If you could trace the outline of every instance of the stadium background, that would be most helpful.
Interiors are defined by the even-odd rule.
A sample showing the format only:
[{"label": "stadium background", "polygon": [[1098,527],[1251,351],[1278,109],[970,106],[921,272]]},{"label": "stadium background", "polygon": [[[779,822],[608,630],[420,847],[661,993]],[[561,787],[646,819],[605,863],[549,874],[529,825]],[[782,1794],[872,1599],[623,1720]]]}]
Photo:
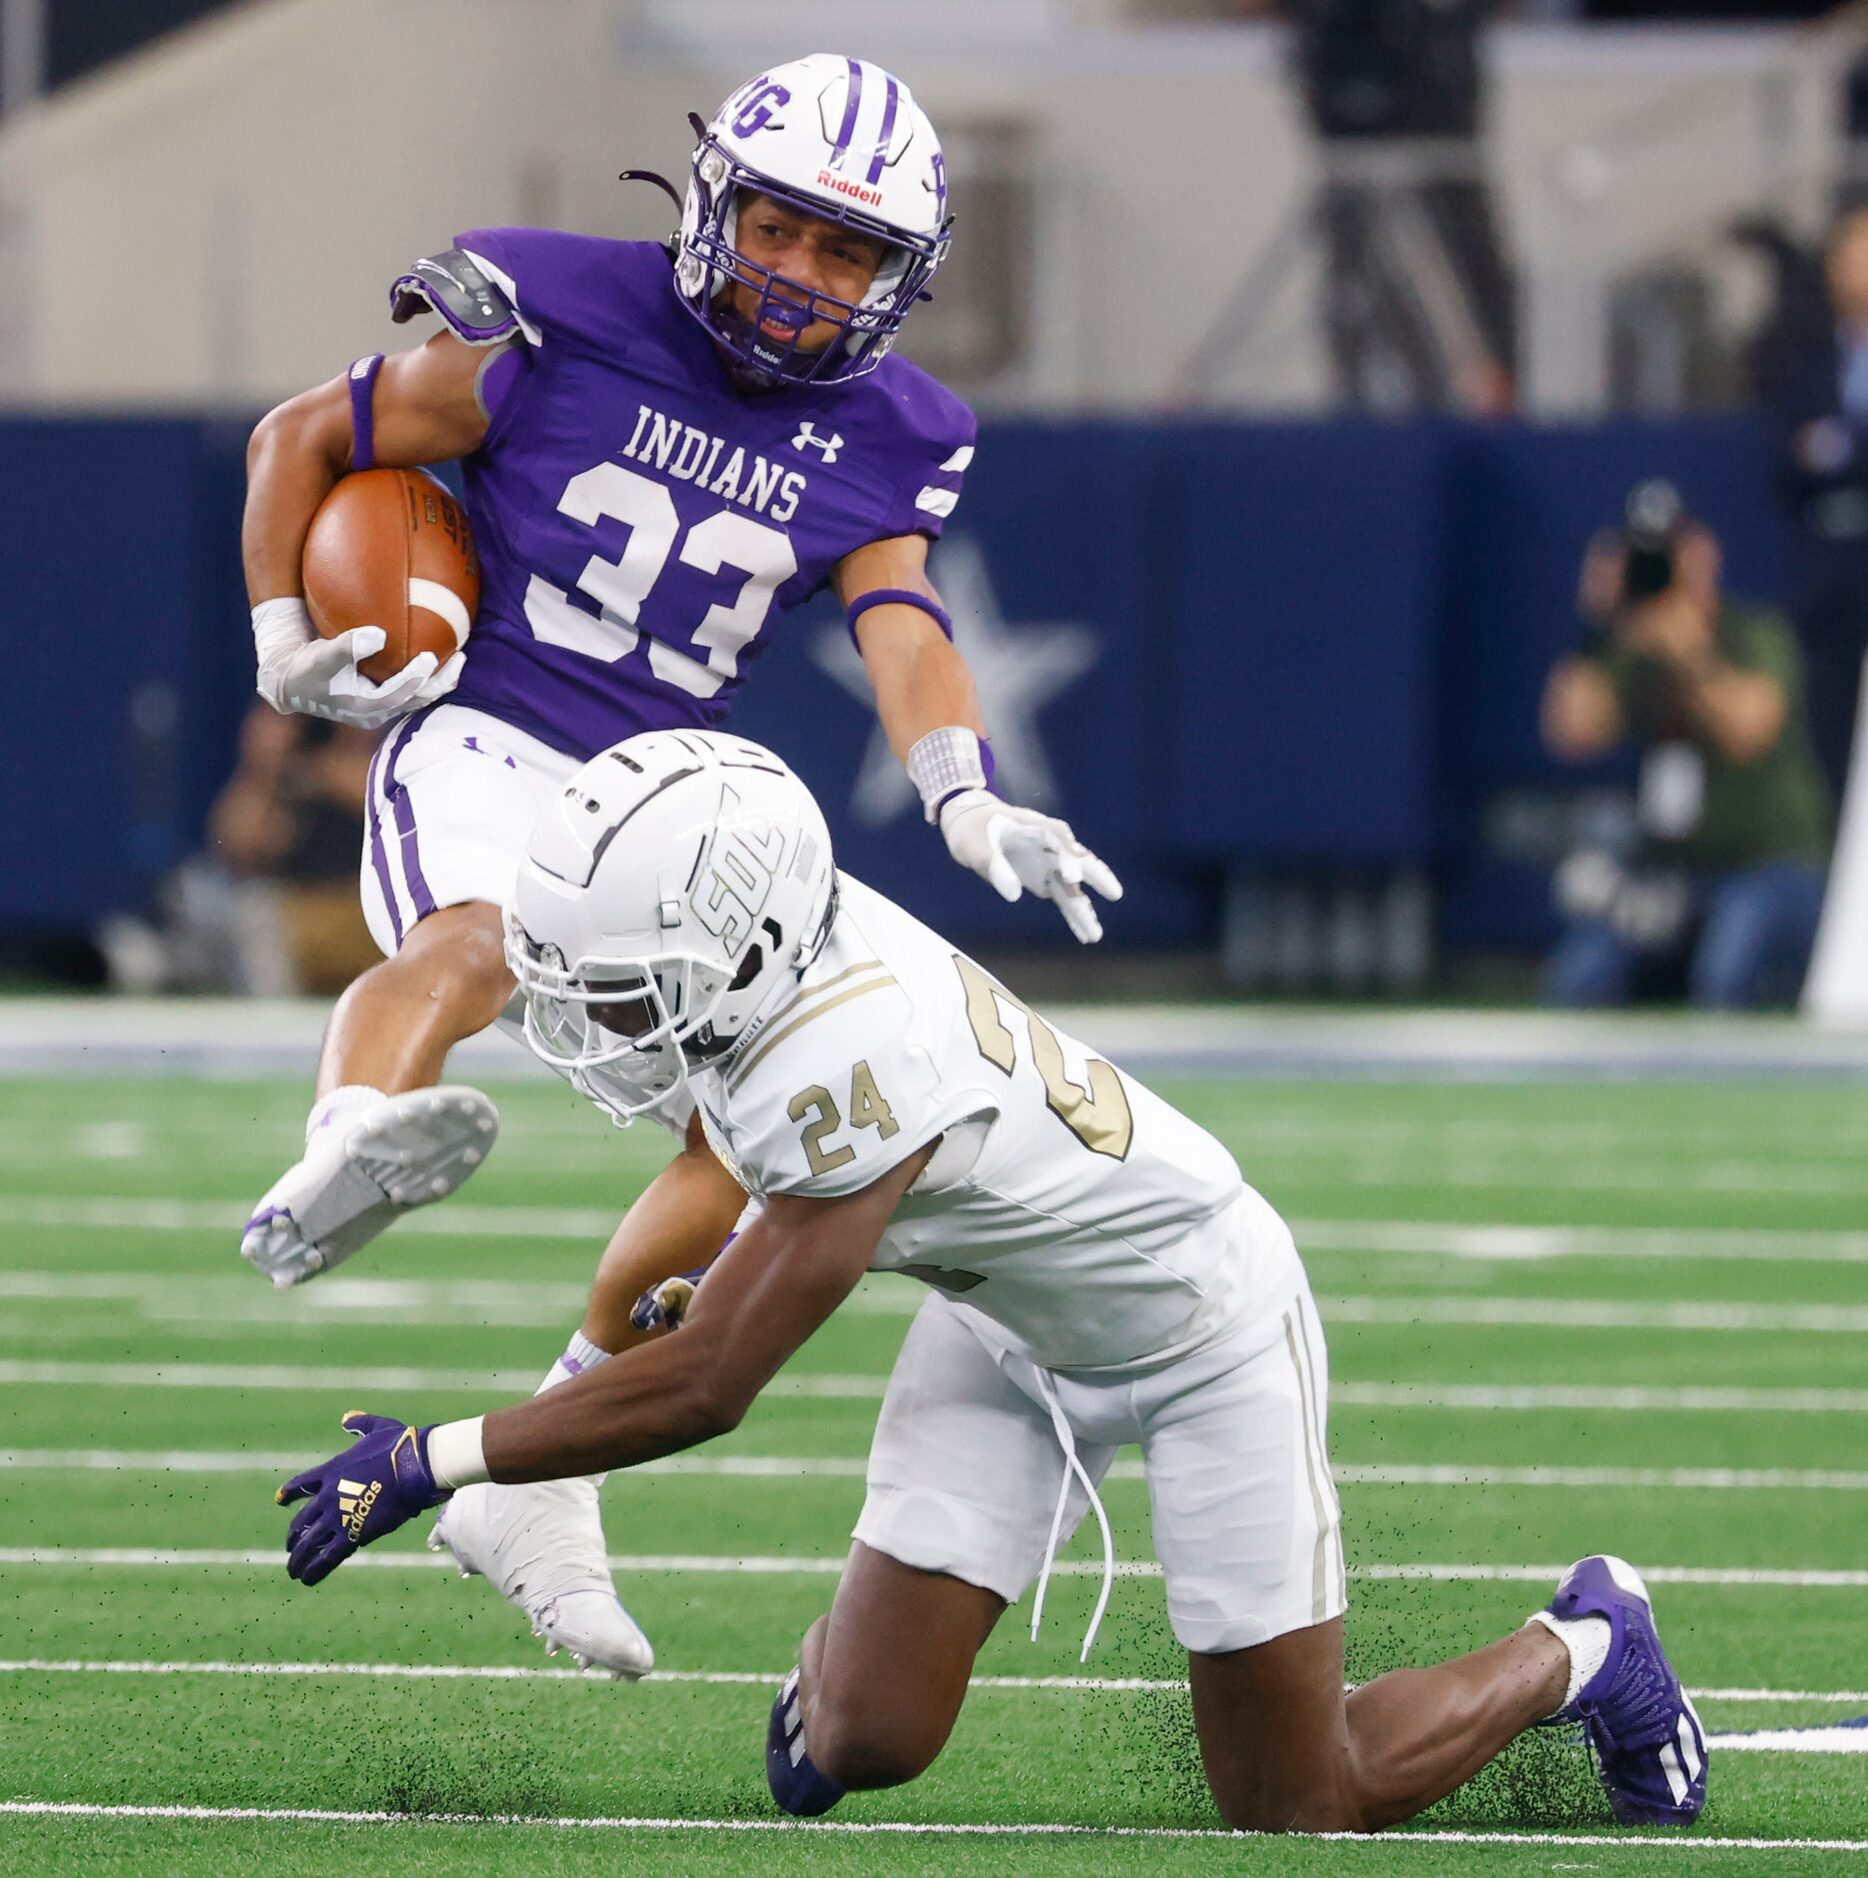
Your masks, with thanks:
[{"label": "stadium background", "polygon": [[[1707,1831],[1751,1844],[1695,1855],[1718,1870],[1824,1871],[1868,1848],[1849,1719],[1868,1707],[1862,1535],[1868,1034],[1843,1022],[1513,1014],[1554,931],[1549,879],[1577,792],[1625,786],[1627,768],[1560,773],[1536,734],[1543,674],[1575,641],[1576,562],[1637,477],[1667,473],[1721,532],[1736,593],[1782,597],[1786,543],[1745,361],[1777,292],[1746,219],[1814,244],[1855,166],[1848,83],[1868,38],[1862,19],[1628,17],[1629,8],[1528,8],[1489,27],[1483,163],[1518,274],[1516,412],[1340,408],[1322,330],[1321,160],[1293,83],[1287,29],[1222,0],[259,0],[5,0],[0,24],[0,736],[10,797],[0,842],[0,1559],[0,1870],[303,1868],[468,1869],[492,1854],[327,1819],[360,1811],[752,1819],[762,1807],[745,1736],[847,1530],[874,1391],[905,1318],[889,1293],[805,1353],[779,1402],[696,1472],[610,1490],[611,1535],[673,1676],[656,1695],[499,1679],[537,1665],[494,1611],[413,1571],[294,1602],[270,1572],[265,1469],[322,1440],[358,1385],[377,1407],[458,1413],[544,1369],[610,1216],[653,1169],[653,1143],[608,1135],[495,1040],[463,1051],[461,1072],[497,1084],[509,1138],[472,1193],[298,1298],[268,1298],[234,1260],[232,1229],[293,1148],[323,1007],[113,998],[95,992],[99,922],[149,907],[163,874],[199,849],[252,689],[236,540],[247,429],[268,404],[408,336],[386,322],[387,280],[463,227],[527,220],[631,237],[665,233],[659,197],[610,180],[625,164],[681,172],[686,122],[761,62],[820,45],[856,49],[908,75],[953,151],[956,256],[905,345],[979,405],[981,450],[936,570],[978,672],[1011,792],[1065,812],[1128,883],[1095,955],[1068,950],[1048,908],[1003,905],[947,862],[872,748],[872,719],[834,610],[776,634],[735,719],[786,752],[821,793],[848,865],[1070,1012],[1071,1027],[1172,1090],[1295,1220],[1325,1306],[1357,1593],[1355,1664],[1371,1669],[1520,1616],[1543,1565],[1609,1542],[1657,1567],[1711,1725],[1732,1744]],[[1037,1821],[1206,1829],[1152,1585],[1121,1584],[1107,1654],[1081,1672],[1066,1637],[994,1640],[987,1694],[935,1780],[859,1808],[860,1820],[1015,1828]],[[1572,1854],[1502,1840],[1575,1833],[1609,1870],[1673,1869],[1667,1853],[1608,1850],[1575,1769],[1542,1744],[1429,1827],[1483,1840],[1368,1853],[1371,1870],[1531,1870]],[[520,1832],[496,1853],[515,1872],[621,1857],[719,1870],[775,1855],[680,1837],[545,1854]],[[1226,1849],[1104,1841],[1071,1861],[1216,1861]],[[904,1869],[955,1870],[994,1842],[899,1840]],[[1095,1673],[1144,1684],[1053,1704],[1025,1678]],[[306,1813],[288,1842],[222,1816],[238,1806]],[[1147,1556],[1139,1488],[1115,1506],[1125,1558]],[[46,1809],[207,1807],[195,1825]],[[1861,948],[1839,1002],[1868,1006]],[[1066,1581],[1059,1633],[1092,1592]]]}]

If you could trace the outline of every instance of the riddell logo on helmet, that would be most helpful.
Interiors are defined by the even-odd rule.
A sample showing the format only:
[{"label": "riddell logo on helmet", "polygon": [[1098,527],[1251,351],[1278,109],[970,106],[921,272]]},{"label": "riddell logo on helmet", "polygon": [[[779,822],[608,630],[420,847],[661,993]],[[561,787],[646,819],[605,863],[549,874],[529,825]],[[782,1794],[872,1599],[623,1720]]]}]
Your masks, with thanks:
[{"label": "riddell logo on helmet", "polygon": [[828,169],[821,169],[816,180],[818,184],[871,205],[880,205],[884,199],[882,192],[837,175]]}]

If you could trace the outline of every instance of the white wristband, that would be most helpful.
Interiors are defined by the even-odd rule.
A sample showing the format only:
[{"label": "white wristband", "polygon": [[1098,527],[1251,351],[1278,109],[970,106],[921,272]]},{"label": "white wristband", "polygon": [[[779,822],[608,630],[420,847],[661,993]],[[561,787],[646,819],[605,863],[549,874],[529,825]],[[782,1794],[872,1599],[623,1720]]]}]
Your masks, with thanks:
[{"label": "white wristband", "polygon": [[923,802],[925,820],[936,823],[942,803],[962,790],[986,788],[987,780],[978,734],[960,726],[946,726],[927,733],[910,748],[904,765]]},{"label": "white wristband", "polygon": [[252,609],[251,617],[257,660],[261,668],[309,643],[316,635],[304,600],[296,595],[265,600]]},{"label": "white wristband", "polygon": [[484,1482],[490,1478],[483,1452],[483,1416],[436,1425],[429,1433],[427,1451],[429,1468],[437,1486],[452,1489]]}]

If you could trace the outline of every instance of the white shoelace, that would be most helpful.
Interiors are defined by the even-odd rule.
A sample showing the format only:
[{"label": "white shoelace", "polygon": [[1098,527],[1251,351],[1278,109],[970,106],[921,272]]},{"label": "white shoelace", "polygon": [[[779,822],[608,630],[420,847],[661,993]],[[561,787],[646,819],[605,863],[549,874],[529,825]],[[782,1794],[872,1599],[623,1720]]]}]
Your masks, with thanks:
[{"label": "white shoelace", "polygon": [[1081,1481],[1100,1528],[1104,1551],[1104,1568],[1102,1586],[1081,1648],[1080,1663],[1087,1660],[1111,1595],[1115,1571],[1115,1559],[1111,1527],[1095,1485],[1079,1459],[1072,1429],[1060,1405],[1048,1372],[1036,1371],[1040,1392],[1051,1417],[1053,1428],[1063,1453],[1065,1464],[1042,1568],[1037,1582],[1030,1638],[1037,1641],[1046,1593],[1053,1571],[1073,1474]]}]

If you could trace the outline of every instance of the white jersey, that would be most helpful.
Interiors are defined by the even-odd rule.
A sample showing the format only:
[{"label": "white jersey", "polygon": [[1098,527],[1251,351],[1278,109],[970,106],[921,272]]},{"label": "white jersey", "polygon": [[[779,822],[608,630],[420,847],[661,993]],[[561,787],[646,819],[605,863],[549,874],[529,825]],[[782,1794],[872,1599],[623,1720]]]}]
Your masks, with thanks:
[{"label": "white jersey", "polygon": [[1048,1369],[1104,1368],[1150,1362],[1184,1351],[1239,1319],[1283,1273],[1290,1242],[1275,1214],[1245,1183],[1227,1148],[1160,1098],[1059,1031],[930,929],[845,873],[839,914],[826,947],[798,984],[757,1017],[729,1056],[691,1080],[710,1143],[753,1196],[840,1197],[864,1188],[938,1137],[941,1144],[886,1228],[871,1267],[915,1276],[984,1315],[1012,1347]]}]

